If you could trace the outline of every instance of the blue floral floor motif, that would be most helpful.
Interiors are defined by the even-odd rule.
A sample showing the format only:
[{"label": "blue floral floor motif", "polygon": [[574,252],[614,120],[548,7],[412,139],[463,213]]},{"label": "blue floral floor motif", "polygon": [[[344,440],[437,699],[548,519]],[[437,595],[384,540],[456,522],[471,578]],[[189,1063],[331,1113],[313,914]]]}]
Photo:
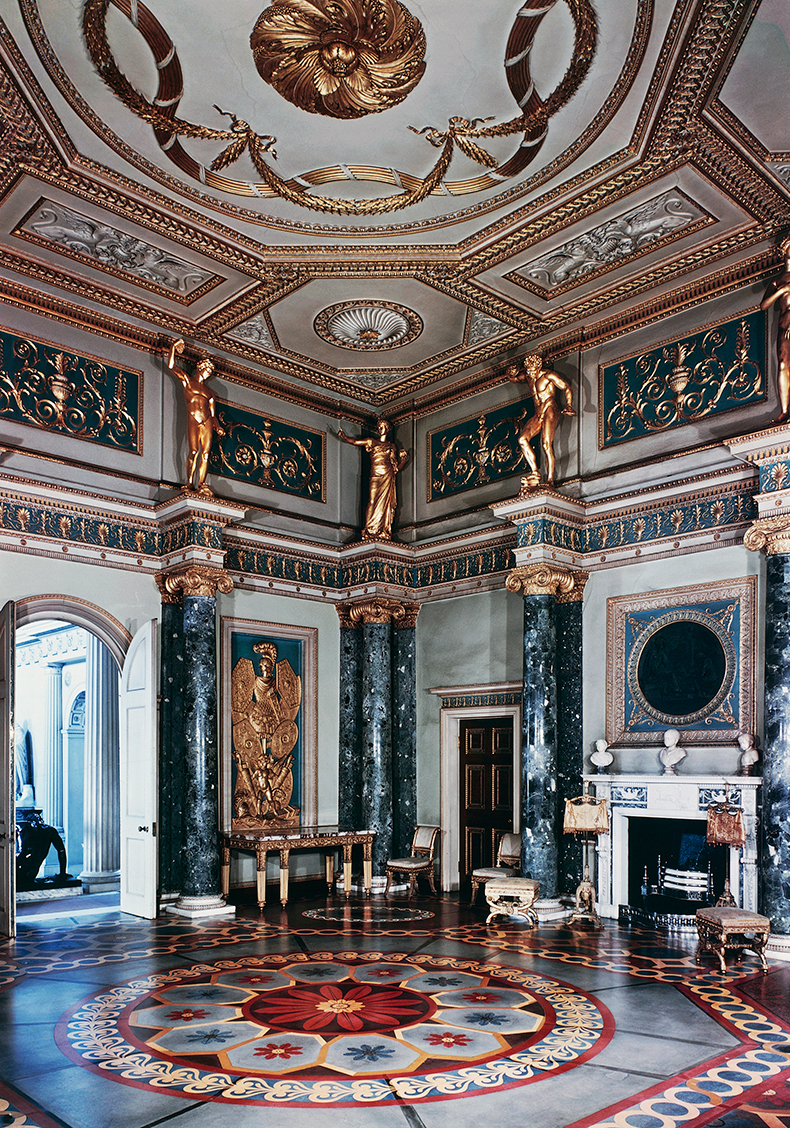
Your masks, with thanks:
[{"label": "blue floral floor motif", "polygon": [[228,1102],[326,1106],[439,1100],[525,1084],[567,1070],[598,1053],[608,1042],[615,1025],[605,1008],[580,989],[532,971],[445,957],[397,953],[289,953],[197,964],[111,987],[82,1002],[59,1022],[55,1033],[62,1051],[82,1065],[127,1084]]}]

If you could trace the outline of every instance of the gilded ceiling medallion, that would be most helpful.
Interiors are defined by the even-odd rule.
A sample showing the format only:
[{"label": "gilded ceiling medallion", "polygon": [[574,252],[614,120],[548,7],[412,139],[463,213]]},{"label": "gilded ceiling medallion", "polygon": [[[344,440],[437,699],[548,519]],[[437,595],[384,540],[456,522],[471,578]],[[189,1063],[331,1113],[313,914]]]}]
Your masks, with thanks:
[{"label": "gilded ceiling medallion", "polygon": [[257,21],[250,40],[256,66],[262,78],[283,97],[304,111],[345,119],[357,118],[385,110],[403,101],[419,82],[425,70],[425,37],[421,24],[398,0],[274,0]]},{"label": "gilded ceiling medallion", "polygon": [[349,301],[329,306],[317,316],[314,322],[315,332],[323,339],[336,346],[363,351],[380,351],[402,347],[417,338],[423,330],[423,320],[413,311],[394,303],[383,301],[355,302]]}]

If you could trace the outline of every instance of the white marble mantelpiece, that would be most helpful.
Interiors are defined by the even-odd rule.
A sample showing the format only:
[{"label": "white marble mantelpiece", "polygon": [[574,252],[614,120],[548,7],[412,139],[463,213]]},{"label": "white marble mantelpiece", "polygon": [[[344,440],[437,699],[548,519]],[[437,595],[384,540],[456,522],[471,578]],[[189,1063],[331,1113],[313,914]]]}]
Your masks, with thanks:
[{"label": "white marble mantelpiece", "polygon": [[742,807],[746,840],[743,848],[729,847],[729,869],[731,890],[739,907],[757,912],[757,813],[762,777],[750,776],[612,774],[586,774],[583,779],[591,785],[597,797],[606,799],[610,817],[610,832],[597,838],[597,871],[598,909],[602,917],[618,918],[619,906],[628,904],[628,875],[629,819],[633,817],[664,819],[694,819],[706,823],[708,804],[722,802],[728,785],[730,804]]}]

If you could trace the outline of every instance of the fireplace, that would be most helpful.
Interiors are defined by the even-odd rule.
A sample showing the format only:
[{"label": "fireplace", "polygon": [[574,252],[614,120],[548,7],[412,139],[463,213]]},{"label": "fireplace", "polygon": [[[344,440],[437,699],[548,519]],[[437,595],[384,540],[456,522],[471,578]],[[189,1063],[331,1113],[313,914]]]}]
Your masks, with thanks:
[{"label": "fireplace", "polygon": [[[597,892],[601,916],[618,918],[621,906],[642,909],[652,890],[643,891],[645,865],[648,869],[647,887],[657,885],[658,854],[666,865],[684,869],[706,869],[710,860],[716,896],[720,895],[727,876],[738,906],[757,912],[757,865],[756,840],[758,797],[762,780],[758,777],[610,775],[590,775],[585,777],[598,797],[606,799],[610,809],[610,832],[597,838]],[[708,847],[705,838],[708,805],[725,801],[725,787],[729,787],[729,802],[743,809],[746,840],[744,847]],[[680,905],[670,916],[679,916]],[[705,864],[691,864],[695,857]],[[691,904],[687,912],[694,916]]]}]

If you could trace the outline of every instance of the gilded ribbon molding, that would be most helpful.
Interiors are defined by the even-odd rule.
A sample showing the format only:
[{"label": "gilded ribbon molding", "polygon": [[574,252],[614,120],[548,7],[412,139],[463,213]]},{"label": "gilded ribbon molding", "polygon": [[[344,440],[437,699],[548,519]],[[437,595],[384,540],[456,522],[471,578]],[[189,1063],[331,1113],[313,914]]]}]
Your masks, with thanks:
[{"label": "gilded ribbon molding", "polygon": [[[530,72],[530,51],[540,24],[552,5],[519,10],[506,47],[505,77],[521,113],[506,123],[480,127],[488,118],[450,117],[446,129],[408,127],[441,151],[431,171],[423,177],[397,170],[370,166],[340,166],[309,171],[288,180],[281,178],[264,157],[269,153],[276,158],[274,137],[257,133],[247,122],[215,106],[232,124],[226,131],[186,121],[175,116],[183,93],[183,77],[176,47],[160,23],[140,0],[86,0],[82,19],[85,41],[97,73],[126,107],[153,128],[162,151],[186,176],[223,193],[263,198],[275,196],[311,210],[342,215],[379,215],[398,211],[419,202],[432,193],[459,195],[501,186],[503,182],[523,171],[533,160],[547,137],[549,119],[574,95],[588,73],[596,47],[597,23],[591,0],[566,0],[574,23],[575,43],[572,60],[561,82],[544,101],[535,91]],[[111,4],[133,21],[153,54],[159,78],[157,94],[151,102],[139,93],[123,74],[112,53],[106,34],[107,11]],[[368,200],[336,198],[307,194],[307,185],[347,180],[349,169],[356,180],[399,185],[396,195]],[[361,41],[330,52],[327,57],[316,56],[312,83],[315,88],[334,84],[331,68],[341,70],[360,54]],[[493,171],[452,184],[444,180],[456,148],[469,158]],[[184,150],[181,137],[223,142],[226,146],[207,169]],[[522,133],[523,137],[515,153],[501,166],[476,141]],[[263,183],[240,182],[217,174],[240,159],[247,152]],[[337,6],[339,12],[350,12],[355,0],[343,0]]]},{"label": "gilded ribbon molding", "polygon": [[507,590],[516,593],[521,592],[524,596],[535,595],[554,595],[558,602],[577,602],[582,600],[584,587],[589,577],[587,572],[571,571],[546,563],[537,563],[531,565],[517,567],[509,573],[505,585]]},{"label": "gilded ribbon molding", "polygon": [[215,598],[218,591],[227,594],[233,590],[233,579],[223,570],[203,565],[189,565],[170,572],[156,576],[156,581],[163,598],[163,602],[176,602],[185,597],[204,597]]}]

